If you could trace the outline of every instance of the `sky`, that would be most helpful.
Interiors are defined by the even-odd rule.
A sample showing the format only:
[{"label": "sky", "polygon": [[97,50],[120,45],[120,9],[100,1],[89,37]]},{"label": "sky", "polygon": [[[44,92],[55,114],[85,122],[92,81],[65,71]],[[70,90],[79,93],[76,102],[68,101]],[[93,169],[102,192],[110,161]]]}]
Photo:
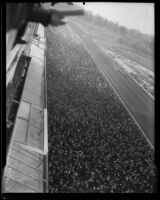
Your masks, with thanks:
[{"label": "sky", "polygon": [[[154,3],[118,3],[98,2],[90,3],[92,2],[88,2],[83,5],[83,7],[87,10],[91,10],[94,14],[98,14],[113,22],[118,22],[120,26],[121,25],[126,27],[138,30],[143,33],[145,33],[150,35],[154,35]],[[82,6],[82,3],[79,4]]]}]

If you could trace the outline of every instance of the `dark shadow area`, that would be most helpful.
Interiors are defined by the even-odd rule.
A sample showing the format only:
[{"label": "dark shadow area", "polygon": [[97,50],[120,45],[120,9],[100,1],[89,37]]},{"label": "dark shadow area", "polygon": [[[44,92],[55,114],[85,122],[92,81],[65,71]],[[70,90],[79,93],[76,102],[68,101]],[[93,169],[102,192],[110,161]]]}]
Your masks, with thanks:
[{"label": "dark shadow area", "polygon": [[31,58],[32,57],[28,57],[23,54],[22,54],[18,62],[14,76],[11,83],[8,86],[6,90],[6,120],[7,118],[6,125],[6,149],[8,152],[8,147],[10,143],[10,138],[11,140],[12,133],[14,126],[15,121],[17,112],[21,98],[22,93],[28,68]]}]

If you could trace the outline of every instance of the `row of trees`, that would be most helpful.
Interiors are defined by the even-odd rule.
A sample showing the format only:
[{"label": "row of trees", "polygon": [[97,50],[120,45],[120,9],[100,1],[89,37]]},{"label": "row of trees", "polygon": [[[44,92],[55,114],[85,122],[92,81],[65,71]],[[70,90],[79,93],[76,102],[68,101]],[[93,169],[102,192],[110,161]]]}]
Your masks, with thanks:
[{"label": "row of trees", "polygon": [[106,19],[99,15],[93,15],[91,11],[85,11],[85,15],[80,18],[85,20],[85,21],[107,30],[107,32],[114,33],[115,36],[115,33],[118,37],[118,41],[119,43],[127,45],[133,48],[137,51],[139,51],[146,55],[153,55],[154,43],[154,37],[149,35],[145,34],[142,33],[137,30],[133,29],[129,29],[123,26],[119,25],[119,23],[117,22],[115,23]]},{"label": "row of trees", "polygon": [[126,34],[128,30],[128,29],[123,26],[120,26],[117,21],[116,23],[115,23],[106,19],[99,15],[93,15],[91,11],[85,11],[85,15],[81,18],[83,18],[90,23],[94,24],[101,27],[105,28],[109,30],[123,34]]}]

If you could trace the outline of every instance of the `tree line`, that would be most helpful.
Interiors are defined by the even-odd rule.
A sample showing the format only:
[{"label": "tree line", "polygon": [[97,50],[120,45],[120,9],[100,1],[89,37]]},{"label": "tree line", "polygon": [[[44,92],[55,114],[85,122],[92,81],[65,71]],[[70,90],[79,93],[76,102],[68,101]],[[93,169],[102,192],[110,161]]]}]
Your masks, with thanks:
[{"label": "tree line", "polygon": [[118,35],[118,39],[117,39],[119,43],[127,45],[131,47],[137,51],[139,51],[146,55],[151,56],[153,55],[154,45],[154,36],[142,33],[137,30],[133,29],[129,29],[123,26],[119,25],[119,23],[118,22],[114,23],[115,22],[110,21],[103,17],[99,15],[95,15],[90,11],[85,11],[85,15],[80,18],[85,20],[85,21],[95,25],[106,30],[106,34],[108,32]]}]

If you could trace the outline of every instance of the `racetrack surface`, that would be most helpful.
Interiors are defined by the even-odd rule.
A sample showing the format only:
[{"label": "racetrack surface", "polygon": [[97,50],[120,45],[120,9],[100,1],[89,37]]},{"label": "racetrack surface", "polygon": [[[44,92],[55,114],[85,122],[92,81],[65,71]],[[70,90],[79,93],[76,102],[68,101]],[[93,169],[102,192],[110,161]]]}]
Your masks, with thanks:
[{"label": "racetrack surface", "polygon": [[109,80],[114,89],[115,89],[128,109],[131,114],[134,118],[142,130],[142,131],[148,139],[153,146],[154,146],[154,101],[137,83],[126,74],[124,73],[119,72],[121,71],[115,69],[116,63],[107,55],[102,51],[98,45],[94,42],[92,38],[88,33],[89,32],[84,31],[84,27],[82,28],[79,24],[74,22],[74,21],[69,19],[68,24],[72,29],[81,39],[82,40],[84,45],[96,63],[101,69]]}]

